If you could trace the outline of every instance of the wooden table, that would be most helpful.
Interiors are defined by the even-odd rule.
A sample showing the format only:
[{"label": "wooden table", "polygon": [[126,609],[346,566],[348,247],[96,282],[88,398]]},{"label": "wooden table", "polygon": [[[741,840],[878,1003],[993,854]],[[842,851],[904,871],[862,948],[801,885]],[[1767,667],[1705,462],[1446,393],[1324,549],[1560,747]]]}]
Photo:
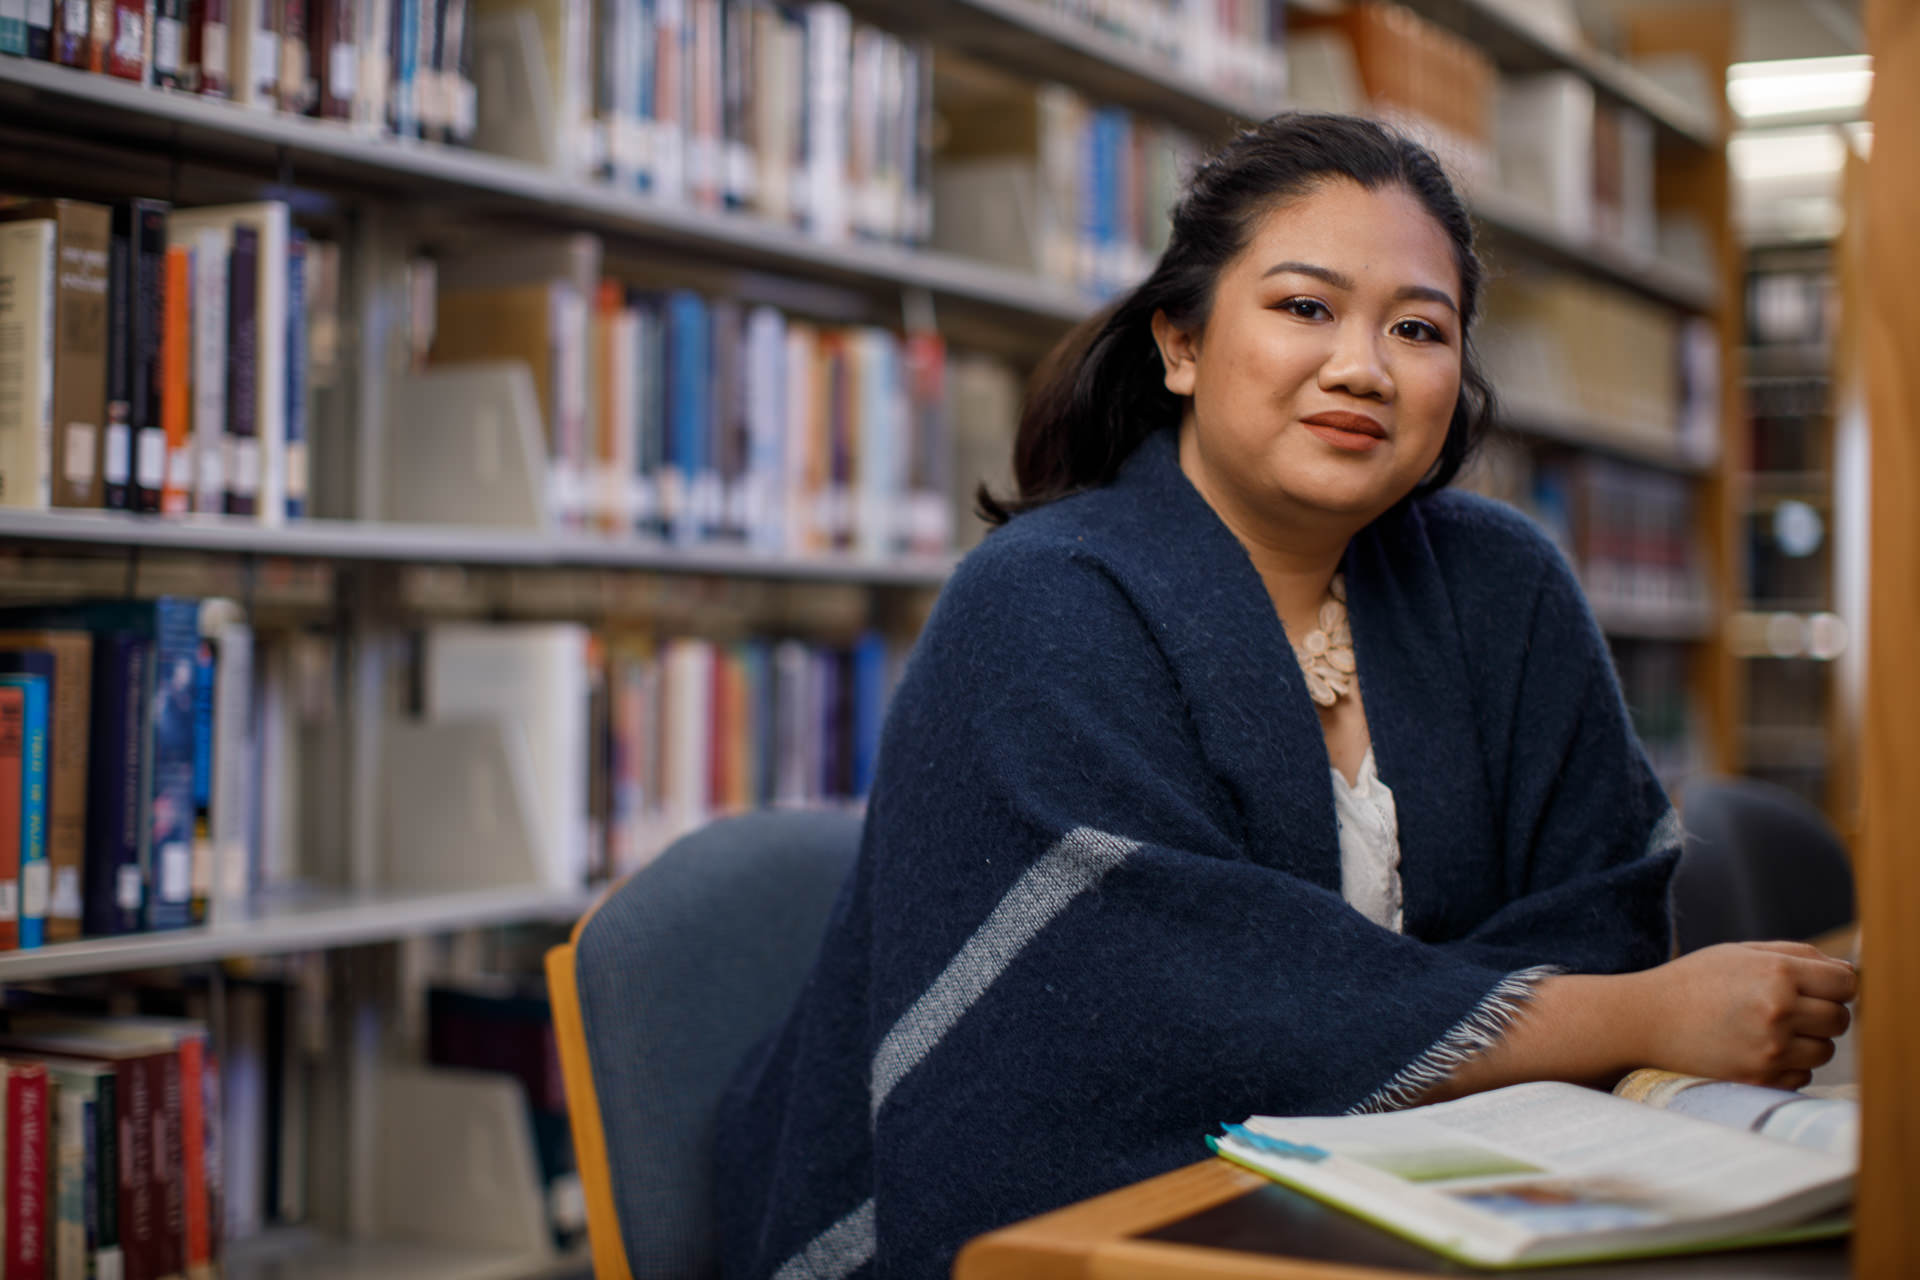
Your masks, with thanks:
[{"label": "wooden table", "polygon": [[[983,1236],[970,1243],[955,1261],[954,1280],[1406,1280],[1408,1276],[1514,1274],[1477,1271],[1455,1263],[1222,1160],[1208,1160]],[[1837,1280],[1848,1275],[1848,1242],[1830,1242],[1630,1262],[1558,1267],[1531,1273],[1550,1280]]]}]

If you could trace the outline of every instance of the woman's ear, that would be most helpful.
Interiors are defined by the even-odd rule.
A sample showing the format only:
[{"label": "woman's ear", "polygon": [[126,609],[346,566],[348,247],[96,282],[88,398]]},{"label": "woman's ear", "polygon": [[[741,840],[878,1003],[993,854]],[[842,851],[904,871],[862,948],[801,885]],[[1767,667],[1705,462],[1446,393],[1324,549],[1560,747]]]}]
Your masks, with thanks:
[{"label": "woman's ear", "polygon": [[1197,374],[1197,341],[1194,335],[1174,325],[1163,310],[1156,310],[1151,322],[1153,336],[1160,353],[1165,371],[1165,386],[1168,391],[1179,396],[1193,396]]}]

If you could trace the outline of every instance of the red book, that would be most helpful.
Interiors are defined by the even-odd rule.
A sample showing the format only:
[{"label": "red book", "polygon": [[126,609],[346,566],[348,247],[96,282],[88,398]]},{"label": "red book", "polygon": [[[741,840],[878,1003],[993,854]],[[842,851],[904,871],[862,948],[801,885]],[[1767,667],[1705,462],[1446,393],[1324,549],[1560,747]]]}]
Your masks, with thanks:
[{"label": "red book", "polygon": [[17,949],[19,945],[19,876],[24,747],[25,691],[18,687],[0,687],[0,951]]},{"label": "red book", "polygon": [[188,48],[187,55],[189,84],[206,96],[224,98],[230,96],[231,83],[229,74],[230,42],[227,0],[189,0],[188,17]]},{"label": "red book", "polygon": [[106,58],[106,70],[110,75],[139,82],[144,79],[146,34],[146,12],[142,0],[113,0],[113,27],[112,42]]},{"label": "red book", "polygon": [[6,1212],[5,1280],[45,1280],[47,1259],[48,1117],[49,1093],[46,1064],[27,1061],[5,1062],[6,1094],[5,1208]]}]

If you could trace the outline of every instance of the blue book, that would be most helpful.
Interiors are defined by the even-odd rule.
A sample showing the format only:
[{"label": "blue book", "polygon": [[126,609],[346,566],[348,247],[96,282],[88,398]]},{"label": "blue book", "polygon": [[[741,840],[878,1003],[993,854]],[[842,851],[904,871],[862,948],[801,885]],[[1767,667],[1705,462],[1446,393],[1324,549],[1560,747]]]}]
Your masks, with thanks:
[{"label": "blue book", "polygon": [[84,878],[83,932],[91,937],[137,932],[144,927],[145,883],[142,867],[151,823],[151,782],[146,770],[151,712],[152,639],[129,632],[97,634],[93,662],[93,696],[90,709],[89,811]]},{"label": "blue book", "polygon": [[44,946],[46,917],[50,886],[47,859],[48,777],[51,731],[51,675],[53,663],[51,654],[16,651],[0,654],[0,687],[17,687],[24,690],[18,884],[19,937],[22,950]]},{"label": "blue book", "polygon": [[674,542],[684,544],[696,541],[701,531],[701,515],[692,499],[696,480],[706,467],[708,426],[712,419],[711,400],[710,318],[706,301],[697,293],[681,290],[670,295],[667,308],[667,451],[663,491],[672,490],[672,499],[666,503],[669,535]]},{"label": "blue book", "polygon": [[25,56],[27,52],[27,26],[22,8],[19,16],[8,16],[0,15],[0,54],[13,54]]},{"label": "blue book", "polygon": [[178,928],[191,924],[191,878],[193,830],[193,690],[199,643],[197,599],[162,597],[151,601],[117,600],[0,610],[0,621],[31,622],[39,626],[79,628],[97,633],[131,633],[151,641],[151,672],[141,758],[149,807],[143,832],[140,867],[145,893],[144,927],[150,929]]},{"label": "blue book", "polygon": [[867,632],[860,638],[852,653],[852,781],[854,796],[865,796],[870,791],[876,766],[889,689],[889,653],[884,639],[878,632]]},{"label": "blue book", "polygon": [[307,235],[296,228],[289,233],[287,267],[284,441],[287,482],[284,513],[291,520],[306,516],[310,467],[307,414],[308,345],[306,289]]}]

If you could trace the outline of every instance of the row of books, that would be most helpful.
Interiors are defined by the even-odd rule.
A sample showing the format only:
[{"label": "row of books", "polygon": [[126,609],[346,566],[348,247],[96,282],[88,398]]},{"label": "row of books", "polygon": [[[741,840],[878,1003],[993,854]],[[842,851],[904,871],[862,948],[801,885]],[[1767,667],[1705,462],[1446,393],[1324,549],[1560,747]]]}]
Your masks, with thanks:
[{"label": "row of books", "polygon": [[1831,383],[1823,377],[1771,378],[1750,382],[1746,390],[1751,440],[1750,469],[1757,472],[1822,472],[1827,466]]},{"label": "row of books", "polygon": [[308,404],[312,382],[332,376],[340,259],[332,243],[309,239],[291,224],[283,202],[174,210],[161,201],[134,198],[111,207],[74,200],[28,201],[0,207],[0,354],[12,394],[0,397],[0,504],[21,507],[105,508],[174,515],[201,511],[251,516],[269,526],[306,513],[308,497]]},{"label": "row of books", "polygon": [[962,103],[941,112],[946,129],[933,169],[935,247],[1067,282],[1096,297],[1111,296],[1144,278],[1167,243],[1170,213],[1201,151],[1193,137],[1118,107],[1100,107],[1061,85],[1032,86],[981,72]]},{"label": "row of books", "polygon": [[1065,14],[1136,45],[1164,59],[1192,78],[1218,87],[1227,95],[1278,108],[1287,90],[1286,39],[1286,7],[1283,0],[1044,0],[1044,8]]},{"label": "row of books", "polygon": [[242,1176],[223,1161],[222,1067],[203,1021],[152,1017],[95,1017],[50,1010],[12,1010],[0,1035],[0,1080],[7,1175],[0,1203],[7,1244],[7,1273],[28,1280],[79,1280],[101,1276],[140,1280],[217,1274],[225,1230],[224,1177]]},{"label": "row of books", "polygon": [[256,838],[251,797],[259,761],[253,750],[252,636],[238,608],[230,601],[166,597],[152,601],[118,600],[0,609],[0,950],[185,925],[205,919],[212,894],[245,879]]},{"label": "row of books", "polygon": [[[557,118],[581,123],[575,148],[558,145],[560,167],[593,172],[615,183],[706,208],[746,208],[776,223],[803,227],[826,239],[860,238],[914,244],[926,240],[932,219],[928,178],[932,112],[931,58],[924,48],[857,21],[838,3],[775,4],[768,0],[596,0],[540,19],[592,26],[584,47],[560,32],[561,51],[591,48],[592,67],[559,68]],[[538,8],[517,0],[483,0],[482,39],[513,39],[503,16],[521,15],[524,24]],[[482,146],[495,141],[490,128],[481,135]]]},{"label": "row of books", "polygon": [[1489,287],[1478,344],[1485,368],[1503,402],[1519,413],[1547,412],[1627,444],[1675,451],[1704,461],[1713,458],[1719,435],[1719,350],[1711,323],[1600,283],[1564,273],[1511,273]]},{"label": "row of books", "polygon": [[1686,646],[1640,640],[1615,641],[1611,650],[1635,730],[1654,770],[1671,794],[1678,794],[1685,780],[1705,767],[1704,747],[1691,679],[1692,654]]},{"label": "row of books", "polygon": [[816,325],[767,306],[749,306],[684,290],[660,292],[603,279],[589,298],[571,280],[551,278],[529,284],[440,290],[431,359],[442,368],[480,361],[518,360],[530,369],[546,429],[550,507],[559,526],[664,536],[679,544],[725,542],[774,553],[847,548],[878,557],[902,551],[939,553],[953,537],[944,346],[933,334]]},{"label": "row of books", "polygon": [[[758,637],[729,641],[617,631],[601,634],[575,623],[444,624],[428,627],[423,648],[424,721],[494,726],[516,745],[506,755],[528,772],[514,790],[531,798],[529,837],[539,879],[557,889],[575,888],[634,870],[677,835],[722,814],[771,805],[798,807],[851,804],[868,790],[897,657],[879,636],[869,634],[848,648]],[[410,781],[406,803],[418,806],[454,805],[458,797],[437,798]]]}]

